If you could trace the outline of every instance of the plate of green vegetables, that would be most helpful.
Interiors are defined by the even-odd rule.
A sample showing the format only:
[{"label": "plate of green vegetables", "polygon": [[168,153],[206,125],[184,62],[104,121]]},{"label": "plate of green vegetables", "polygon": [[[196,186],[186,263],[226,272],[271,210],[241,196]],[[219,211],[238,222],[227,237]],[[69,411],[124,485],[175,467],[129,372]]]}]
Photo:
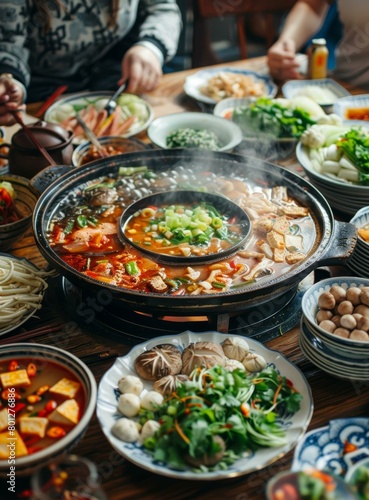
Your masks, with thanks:
[{"label": "plate of green vegetables", "polygon": [[[228,340],[237,345],[247,346],[247,357],[259,360],[254,368],[243,369],[238,365],[230,369],[217,362],[196,366],[187,379],[182,380],[170,394],[155,397],[154,382],[138,376],[136,358],[163,346],[168,351],[178,349],[182,355],[186,348],[199,345],[218,344],[220,350],[228,335],[215,332],[196,333],[187,331],[179,335],[158,337],[137,345],[125,356],[119,357],[102,378],[98,389],[97,417],[103,432],[109,443],[120,455],[141,468],[160,475],[180,479],[209,481],[241,476],[263,468],[279,459],[291,450],[305,433],[313,414],[313,403],[311,390],[302,372],[277,351],[271,350],[255,340],[231,334]],[[122,415],[121,397],[143,402],[140,408],[129,417]],[[134,438],[129,432],[119,439],[114,431],[118,421],[133,430]],[[129,384],[134,394],[121,394],[121,383]],[[146,426],[151,426],[154,431],[143,436]],[[149,397],[152,401],[151,406],[146,404]]]}]

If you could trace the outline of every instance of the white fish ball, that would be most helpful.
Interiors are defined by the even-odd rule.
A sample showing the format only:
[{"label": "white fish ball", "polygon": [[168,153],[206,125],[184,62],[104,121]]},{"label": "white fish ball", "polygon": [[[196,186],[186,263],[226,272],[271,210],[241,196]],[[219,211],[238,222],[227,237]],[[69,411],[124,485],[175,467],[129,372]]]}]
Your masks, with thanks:
[{"label": "white fish ball", "polygon": [[118,410],[124,415],[128,417],[133,417],[137,415],[140,409],[140,399],[137,395],[130,393],[120,394],[118,401]]},{"label": "white fish ball", "polygon": [[141,398],[140,403],[142,408],[153,411],[155,411],[156,407],[161,405],[162,404],[164,399],[162,395],[158,392],[154,391],[148,391],[148,392],[144,394]]},{"label": "white fish ball", "polygon": [[139,437],[139,431],[137,426],[135,422],[127,418],[121,418],[115,422],[112,428],[112,433],[119,439],[126,442],[132,443],[137,441]]},{"label": "white fish ball", "polygon": [[131,375],[126,375],[128,376],[124,376],[119,380],[118,384],[118,388],[121,393],[130,393],[134,394],[138,396],[140,395],[143,389],[143,385],[142,381],[138,377]]}]

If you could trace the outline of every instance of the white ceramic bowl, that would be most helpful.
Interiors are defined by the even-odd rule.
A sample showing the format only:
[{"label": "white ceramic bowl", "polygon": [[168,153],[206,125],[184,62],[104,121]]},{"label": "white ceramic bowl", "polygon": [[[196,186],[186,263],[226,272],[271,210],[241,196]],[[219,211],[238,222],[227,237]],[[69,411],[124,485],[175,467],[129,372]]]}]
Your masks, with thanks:
[{"label": "white ceramic bowl", "polygon": [[[75,375],[76,379],[80,381],[85,395],[85,405],[79,422],[63,437],[57,440],[51,445],[32,454],[26,455],[15,459],[16,475],[27,476],[31,474],[37,469],[45,465],[56,458],[68,452],[75,447],[83,436],[86,430],[95,410],[97,395],[97,386],[94,376],[90,370],[80,359],[68,352],[53,346],[30,343],[15,343],[2,346],[0,352],[0,361],[24,358],[37,360],[41,359],[43,368],[47,371],[47,365],[48,361],[54,363],[59,364],[65,367]],[[3,477],[9,472],[9,467],[8,460],[0,460],[0,476]]]},{"label": "white ceramic bowl", "polygon": [[321,337],[327,336],[334,342],[346,346],[347,351],[349,351],[351,347],[367,352],[369,358],[369,342],[366,342],[339,337],[334,334],[322,329],[316,322],[316,315],[319,309],[318,304],[319,296],[324,292],[328,292],[333,285],[338,285],[346,290],[350,287],[363,287],[369,286],[369,279],[354,277],[349,277],[334,277],[323,280],[313,285],[304,293],[301,305],[303,314],[306,320],[307,325],[317,332]]},{"label": "white ceramic bowl", "polygon": [[[343,119],[348,120],[347,113],[349,109],[369,108],[369,94],[361,94],[359,95],[354,95],[343,97],[337,100],[334,104],[333,108],[333,112]],[[363,120],[363,122],[367,122],[367,120]]]},{"label": "white ceramic bowl", "polygon": [[221,146],[217,151],[231,151],[242,142],[242,133],[240,128],[234,123],[228,120],[210,114],[194,112],[182,112],[160,117],[154,120],[148,128],[147,133],[149,138],[153,144],[162,149],[168,149],[167,142],[167,138],[169,134],[177,130],[186,128],[206,131],[214,133],[217,137]]}]

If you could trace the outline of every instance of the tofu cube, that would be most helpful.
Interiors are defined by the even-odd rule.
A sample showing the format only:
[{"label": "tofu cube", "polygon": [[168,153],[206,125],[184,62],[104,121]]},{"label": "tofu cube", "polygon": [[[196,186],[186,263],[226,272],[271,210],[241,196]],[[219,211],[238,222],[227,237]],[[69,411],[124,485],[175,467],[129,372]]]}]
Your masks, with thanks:
[{"label": "tofu cube", "polygon": [[286,262],[291,265],[295,264],[301,261],[306,258],[306,255],[302,253],[298,252],[294,253],[288,253],[285,258]]},{"label": "tofu cube", "polygon": [[81,384],[78,382],[65,378],[64,378],[60,380],[48,390],[50,391],[48,392],[64,396],[70,398],[74,398],[80,388]]},{"label": "tofu cube", "polygon": [[303,239],[301,235],[290,235],[286,234],[285,237],[285,243],[286,249],[290,252],[295,252],[303,249]]},{"label": "tofu cube", "polygon": [[79,419],[79,413],[80,409],[78,404],[75,399],[71,399],[65,401],[54,410],[48,417],[50,421],[61,424],[68,425],[74,425],[78,423]]},{"label": "tofu cube", "polygon": [[277,217],[275,221],[273,226],[273,230],[282,235],[288,232],[290,228],[288,218],[287,220],[286,216],[280,216],[282,217]]},{"label": "tofu cube", "polygon": [[284,249],[285,244],[284,243],[284,236],[280,234],[273,230],[267,233],[267,240],[269,244],[272,249],[276,248],[280,249]]},{"label": "tofu cube", "polygon": [[284,262],[285,250],[283,249],[274,248],[273,251],[273,258],[274,262],[279,263],[280,263]]},{"label": "tofu cube", "polygon": [[29,434],[36,435],[42,438],[45,436],[46,428],[48,424],[48,419],[41,417],[23,417],[19,419],[20,431],[23,434]]},{"label": "tofu cube", "polygon": [[5,408],[0,411],[0,432],[1,432],[8,427],[8,412],[7,408]]},{"label": "tofu cube", "polygon": [[8,460],[11,454],[16,458],[23,456],[28,455],[28,451],[26,446],[22,438],[18,432],[14,430],[14,435],[10,436],[8,431],[0,434],[0,460]]},{"label": "tofu cube", "polygon": [[5,388],[21,386],[27,386],[31,384],[31,383],[26,370],[22,368],[21,370],[17,370],[0,374],[0,378],[2,386],[5,390]]}]

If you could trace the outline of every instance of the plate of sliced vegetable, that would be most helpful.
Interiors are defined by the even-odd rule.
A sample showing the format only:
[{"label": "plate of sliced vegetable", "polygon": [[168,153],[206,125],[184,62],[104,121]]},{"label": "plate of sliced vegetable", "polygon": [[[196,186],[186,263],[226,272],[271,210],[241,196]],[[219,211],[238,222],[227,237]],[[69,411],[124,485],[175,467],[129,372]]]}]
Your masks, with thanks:
[{"label": "plate of sliced vegetable", "polygon": [[279,352],[267,349],[263,344],[245,337],[214,332],[195,333],[187,331],[179,335],[158,337],[136,346],[125,356],[119,357],[102,378],[98,389],[97,417],[103,432],[112,447],[125,458],[140,467],[156,474],[179,479],[210,481],[240,476],[265,467],[280,458],[293,448],[304,434],[312,417],[313,405],[311,390],[303,374]]},{"label": "plate of sliced vegetable", "polygon": [[130,137],[139,133],[145,130],[154,118],[154,113],[150,104],[143,99],[135,95],[126,93],[121,94],[116,100],[117,106],[114,112],[108,117],[104,107],[113,93],[106,91],[84,92],[61,98],[54,103],[45,113],[45,120],[54,123],[58,124],[69,130],[73,131],[75,136],[73,140],[76,145],[88,139],[80,126],[77,122],[76,115],[77,111],[90,129],[94,132],[97,137],[112,136]]},{"label": "plate of sliced vegetable", "polygon": [[302,134],[306,129],[326,116],[322,108],[308,97],[298,97],[290,99],[262,97],[251,98],[227,98],[217,104],[214,109],[214,115],[230,120],[239,126],[243,134],[243,140],[238,149],[242,152],[246,150],[254,149],[258,154],[269,158],[275,155],[281,157],[294,152],[297,142]]}]

